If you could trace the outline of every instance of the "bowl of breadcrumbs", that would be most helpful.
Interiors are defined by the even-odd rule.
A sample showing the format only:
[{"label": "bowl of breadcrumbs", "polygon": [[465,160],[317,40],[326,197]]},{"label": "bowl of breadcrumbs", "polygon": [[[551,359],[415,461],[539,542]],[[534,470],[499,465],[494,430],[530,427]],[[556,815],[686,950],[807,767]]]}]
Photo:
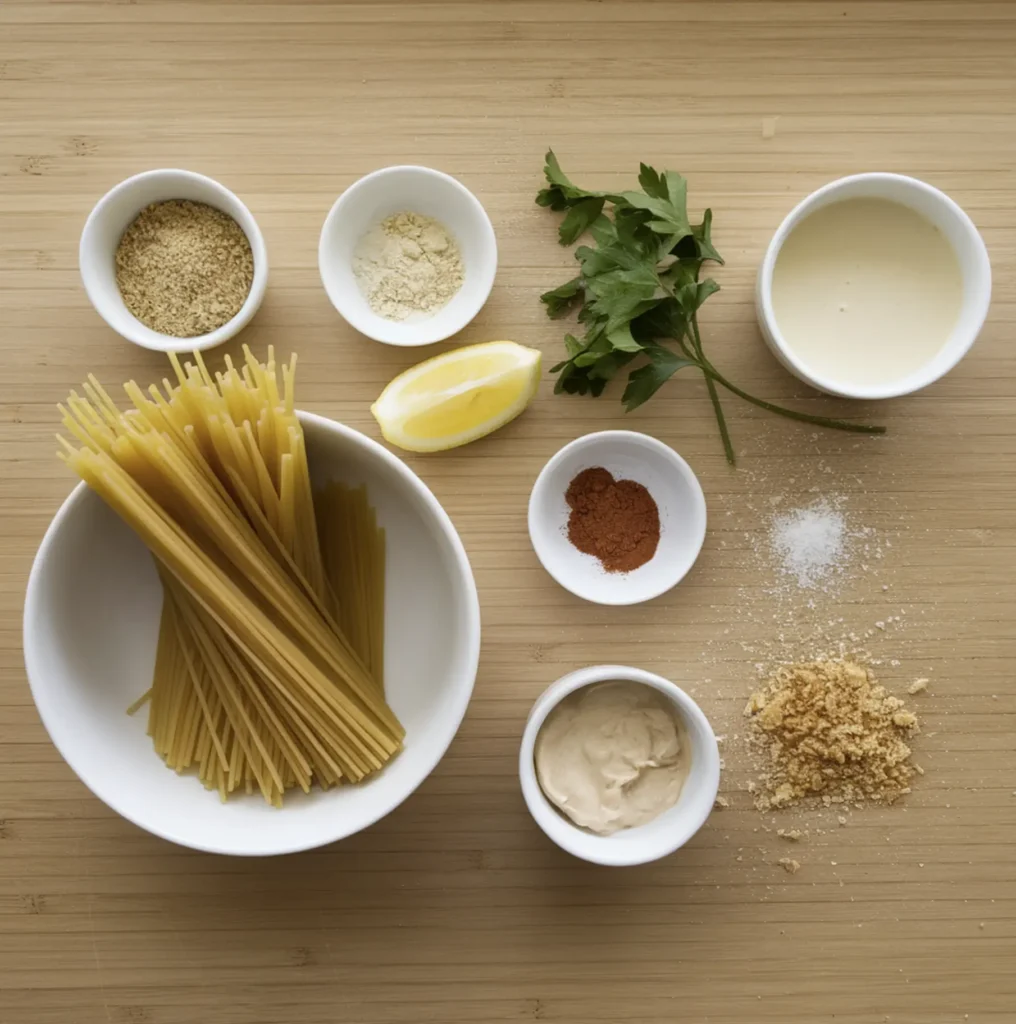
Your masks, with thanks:
[{"label": "bowl of breadcrumbs", "polygon": [[204,350],[226,341],[247,325],[261,304],[267,281],[267,258],[262,234],[246,205],[231,191],[211,178],[186,170],[162,169],[138,174],[120,183],[98,202],[86,222],[79,246],[79,263],[85,289],[96,310],[110,326],[128,340],[148,349],[171,352]]}]

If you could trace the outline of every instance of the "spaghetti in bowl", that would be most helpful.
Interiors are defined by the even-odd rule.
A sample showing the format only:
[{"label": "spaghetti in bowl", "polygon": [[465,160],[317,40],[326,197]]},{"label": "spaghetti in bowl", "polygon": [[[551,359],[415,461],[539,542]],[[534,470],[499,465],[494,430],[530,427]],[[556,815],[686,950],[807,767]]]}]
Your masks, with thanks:
[{"label": "spaghetti in bowl", "polygon": [[311,413],[299,413],[315,486],[335,481],[365,489],[387,538],[384,697],[406,732],[402,750],[381,769],[357,783],[287,792],[283,809],[270,806],[258,795],[237,794],[224,802],[189,773],[171,772],[152,748],[143,710],[130,717],[125,711],[152,683],[163,596],[155,561],[137,535],[84,482],[75,489],[58,512],[44,538],[32,568],[25,605],[24,651],[33,697],[53,741],[74,771],[100,799],[135,824],[170,841],[205,851],[237,855],[272,855],[314,848],[359,832],[396,808],[430,773],[453,739],[472,693],[479,653],[479,608],[472,570],[452,522],[424,483],[395,456],[359,432]]}]

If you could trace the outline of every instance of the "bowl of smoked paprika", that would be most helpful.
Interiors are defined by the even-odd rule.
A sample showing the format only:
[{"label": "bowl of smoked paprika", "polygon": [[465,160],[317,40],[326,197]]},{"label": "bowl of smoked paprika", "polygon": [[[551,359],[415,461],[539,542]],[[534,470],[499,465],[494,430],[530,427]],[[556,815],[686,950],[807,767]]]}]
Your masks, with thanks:
[{"label": "bowl of smoked paprika", "polygon": [[603,431],[583,436],[562,448],[552,457],[538,476],[530,497],[528,523],[532,544],[544,568],[564,587],[584,600],[607,605],[637,604],[663,594],[683,579],[695,562],[705,539],[706,505],[702,489],[691,467],[671,447],[645,434],[628,431]]}]

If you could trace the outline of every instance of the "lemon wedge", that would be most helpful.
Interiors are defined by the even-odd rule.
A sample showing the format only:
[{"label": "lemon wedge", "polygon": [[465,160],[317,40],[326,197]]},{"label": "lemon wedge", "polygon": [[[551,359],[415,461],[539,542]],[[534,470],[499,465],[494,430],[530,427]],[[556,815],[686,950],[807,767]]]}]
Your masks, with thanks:
[{"label": "lemon wedge", "polygon": [[506,340],[477,344],[446,352],[410,368],[392,380],[370,409],[387,441],[407,451],[432,452],[453,448],[481,438],[512,420],[528,406],[536,391],[540,375],[541,352]]}]

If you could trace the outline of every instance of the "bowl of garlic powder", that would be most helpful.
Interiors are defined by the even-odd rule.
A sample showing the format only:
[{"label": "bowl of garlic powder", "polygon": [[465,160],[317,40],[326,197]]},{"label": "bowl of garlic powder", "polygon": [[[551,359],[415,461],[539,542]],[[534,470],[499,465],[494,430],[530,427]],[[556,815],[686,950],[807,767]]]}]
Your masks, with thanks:
[{"label": "bowl of garlic powder", "polygon": [[497,247],[493,227],[481,203],[465,186],[447,174],[421,166],[395,166],[378,170],[355,182],[336,201],[323,224],[319,245],[319,267],[325,290],[336,309],[351,326],[376,341],[412,348],[444,340],[464,328],[479,312],[490,293],[497,267]]}]

